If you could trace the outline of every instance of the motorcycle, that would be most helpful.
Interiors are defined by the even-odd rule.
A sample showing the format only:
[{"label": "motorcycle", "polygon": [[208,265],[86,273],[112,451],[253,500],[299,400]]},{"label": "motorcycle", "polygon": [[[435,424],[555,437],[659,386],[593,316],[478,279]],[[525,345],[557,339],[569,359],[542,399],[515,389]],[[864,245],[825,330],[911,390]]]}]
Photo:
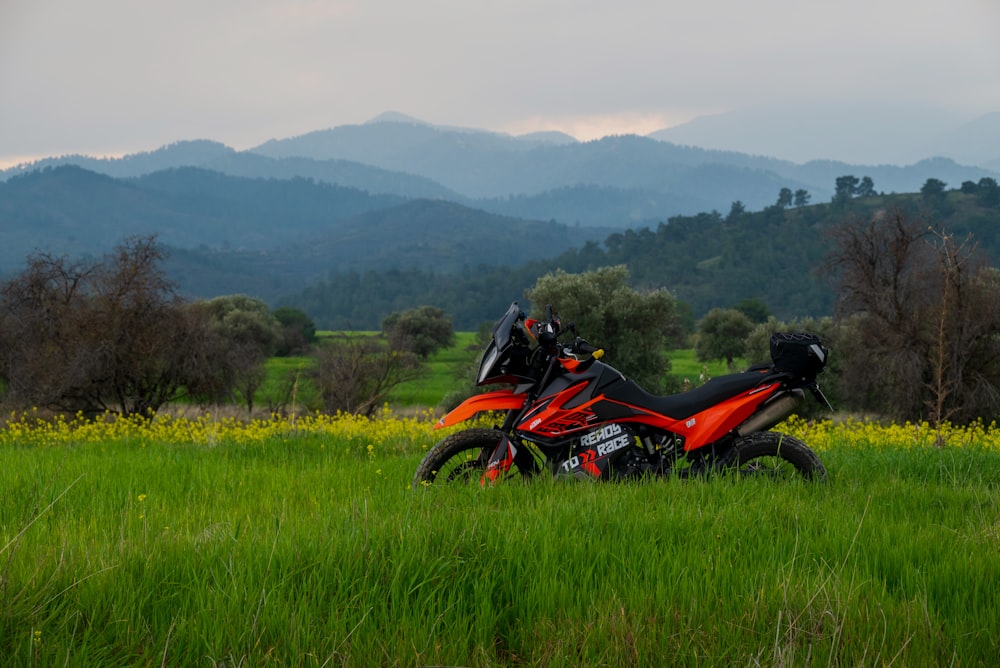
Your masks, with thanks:
[{"label": "motorcycle", "polygon": [[480,363],[476,385],[510,385],[470,397],[440,419],[435,428],[453,427],[485,411],[504,415],[501,425],[490,428],[472,427],[445,437],[430,449],[415,471],[414,488],[442,481],[490,484],[503,479],[527,478],[546,472],[556,476],[592,480],[626,480],[654,476],[691,476],[727,472],[739,474],[823,479],[827,472],[815,452],[798,439],[770,430],[795,410],[808,390],[821,404],[830,407],[815,378],[825,367],[829,352],[818,337],[803,333],[777,333],[770,338],[771,362],[754,365],[743,372],[716,377],[687,392],[665,396],[653,395],[601,360],[605,352],[579,337],[573,324],[564,327],[548,305],[544,320],[528,319],[515,301],[495,326]]}]

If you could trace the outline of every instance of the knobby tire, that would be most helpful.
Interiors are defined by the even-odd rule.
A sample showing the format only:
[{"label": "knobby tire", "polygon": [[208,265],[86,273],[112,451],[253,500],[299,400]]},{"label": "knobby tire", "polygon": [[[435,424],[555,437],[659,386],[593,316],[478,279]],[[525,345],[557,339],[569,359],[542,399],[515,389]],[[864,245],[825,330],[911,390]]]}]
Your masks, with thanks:
[{"label": "knobby tire", "polygon": [[[486,428],[472,428],[452,434],[438,442],[424,457],[417,469],[412,483],[413,487],[425,486],[437,482],[462,482],[478,484],[485,469],[487,460],[494,450],[502,435],[499,430]],[[529,467],[521,467],[515,462],[510,474],[519,474],[521,478],[530,476],[533,472]]]},{"label": "knobby tire", "polygon": [[757,475],[764,475],[777,478],[790,477],[788,467],[792,468],[796,474],[807,480],[823,480],[826,476],[826,470],[814,451],[801,441],[793,437],[781,433],[768,431],[754,433],[740,439],[735,443],[733,448],[721,463],[721,468],[744,476]]}]

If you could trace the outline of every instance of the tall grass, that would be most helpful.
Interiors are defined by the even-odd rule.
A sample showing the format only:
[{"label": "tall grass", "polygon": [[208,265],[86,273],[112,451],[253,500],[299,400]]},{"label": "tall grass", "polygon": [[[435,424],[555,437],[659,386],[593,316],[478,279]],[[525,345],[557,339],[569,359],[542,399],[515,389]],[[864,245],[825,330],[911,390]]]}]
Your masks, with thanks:
[{"label": "tall grass", "polygon": [[319,393],[312,380],[311,373],[315,364],[315,358],[306,356],[272,357],[266,363],[266,375],[265,380],[254,396],[256,406],[271,411],[281,411],[295,413],[318,409],[321,405]]},{"label": "tall grass", "polygon": [[508,665],[992,665],[999,653],[1000,597],[1000,452],[993,432],[962,447],[907,447],[832,433],[820,452],[832,476],[826,484],[776,483],[762,480],[660,481],[603,485],[538,481],[492,487],[410,489],[411,476],[425,448],[437,437],[423,421],[382,420],[247,426],[178,423],[107,433],[10,426],[0,434],[0,656],[5,666]]}]

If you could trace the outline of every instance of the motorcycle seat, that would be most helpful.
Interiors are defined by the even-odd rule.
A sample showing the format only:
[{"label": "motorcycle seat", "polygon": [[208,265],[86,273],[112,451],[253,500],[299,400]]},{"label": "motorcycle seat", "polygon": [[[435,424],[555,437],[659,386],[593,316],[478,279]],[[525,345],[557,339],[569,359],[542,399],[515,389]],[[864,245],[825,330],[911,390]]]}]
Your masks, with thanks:
[{"label": "motorcycle seat", "polygon": [[653,395],[634,383],[628,383],[617,388],[610,398],[637,407],[645,407],[675,419],[685,419],[715,405],[728,398],[750,390],[781,375],[774,373],[772,369],[766,368],[721,376],[711,379],[701,386],[686,392],[664,396]]}]

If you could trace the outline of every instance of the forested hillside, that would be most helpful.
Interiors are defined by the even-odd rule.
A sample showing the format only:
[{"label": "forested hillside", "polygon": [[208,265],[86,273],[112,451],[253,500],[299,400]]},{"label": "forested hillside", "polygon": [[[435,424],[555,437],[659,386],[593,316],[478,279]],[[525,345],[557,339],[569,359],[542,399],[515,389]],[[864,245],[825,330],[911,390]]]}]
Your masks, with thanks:
[{"label": "forested hillside", "polygon": [[774,205],[759,212],[735,211],[724,217],[717,212],[675,217],[653,229],[648,227],[610,234],[602,243],[590,242],[548,259],[503,267],[470,265],[453,274],[421,270],[335,273],[304,291],[280,301],[306,310],[322,327],[338,329],[376,329],[382,317],[394,311],[425,303],[442,308],[452,315],[458,329],[471,329],[496,317],[511,300],[521,299],[538,277],[559,268],[574,273],[609,265],[628,265],[633,285],[644,288],[666,287],[689,306],[696,319],[713,307],[731,307],[743,299],[759,299],[780,319],[831,314],[835,296],[823,269],[830,250],[829,230],[849,219],[866,219],[887,208],[896,206],[909,217],[952,232],[960,239],[972,234],[984,256],[995,266],[1000,265],[1000,190],[993,188],[972,187],[935,194],[875,195],[795,208]]},{"label": "forested hillside", "polygon": [[362,190],[301,178],[286,179],[237,177],[193,167],[164,170],[132,179],[117,179],[69,165],[27,173],[0,184],[0,219],[5,239],[0,251],[0,276],[16,272],[28,254],[38,251],[73,257],[102,254],[129,235],[156,235],[160,243],[172,249],[174,274],[185,293],[193,297],[209,297],[232,292],[247,292],[269,300],[299,290],[331,272],[416,267],[452,271],[468,263],[515,263],[555,255],[588,239],[602,239],[609,229],[592,227],[575,231],[559,223],[523,220],[489,213],[444,200],[410,199],[394,195],[374,195]]},{"label": "forested hillside", "polygon": [[26,254],[36,248],[57,255],[101,254],[126,236],[156,234],[164,245],[182,248],[228,249],[259,252],[311,238],[317,231],[351,216],[404,203],[406,199],[387,195],[372,195],[355,189],[303,179],[250,179],[233,177],[193,167],[173,169],[134,179],[117,179],[72,166],[62,166],[29,173],[0,184],[0,218],[3,222],[5,242],[0,251],[0,270],[4,271],[24,261]]},{"label": "forested hillside", "polygon": [[972,233],[994,264],[998,264],[996,177],[986,169],[932,158],[907,166],[857,167],[827,160],[802,164],[726,151],[710,151],[626,134],[583,143],[563,135],[518,136],[433,126],[391,117],[382,121],[324,130],[238,152],[210,141],[184,142],[118,159],[53,158],[0,173],[0,278],[16,273],[31,252],[76,258],[101,255],[130,235],[153,235],[168,250],[167,269],[185,296],[194,299],[241,293],[305,309],[322,328],[373,328],[392,311],[428,304],[446,309],[460,329],[476,327],[552,270],[583,271],[606,265],[626,264],[637,287],[667,287],[689,306],[693,316],[749,298],[761,299],[779,318],[830,313],[834,297],[820,270],[827,254],[826,232],[851,216],[869,216],[882,207],[901,206],[931,225],[945,225],[961,234]]}]

